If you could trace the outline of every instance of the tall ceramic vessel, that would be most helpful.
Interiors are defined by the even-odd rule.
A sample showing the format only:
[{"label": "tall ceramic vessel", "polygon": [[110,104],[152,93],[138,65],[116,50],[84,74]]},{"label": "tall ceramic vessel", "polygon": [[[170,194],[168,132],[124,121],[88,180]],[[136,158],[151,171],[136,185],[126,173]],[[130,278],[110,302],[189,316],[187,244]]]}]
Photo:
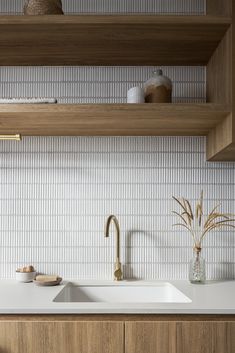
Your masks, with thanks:
[{"label": "tall ceramic vessel", "polygon": [[171,103],[172,99],[172,83],[170,79],[168,77],[164,76],[162,70],[157,70],[153,72],[153,76],[144,84],[145,95],[145,99],[146,103]]},{"label": "tall ceramic vessel", "polygon": [[24,6],[24,14],[27,15],[60,15],[64,14],[62,8],[62,4],[61,0],[27,0]]}]

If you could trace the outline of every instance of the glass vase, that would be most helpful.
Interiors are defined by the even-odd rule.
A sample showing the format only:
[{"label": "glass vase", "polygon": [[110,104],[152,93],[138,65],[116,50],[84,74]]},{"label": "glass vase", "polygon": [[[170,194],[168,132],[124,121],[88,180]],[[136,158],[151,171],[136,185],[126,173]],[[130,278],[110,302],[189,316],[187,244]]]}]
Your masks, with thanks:
[{"label": "glass vase", "polygon": [[190,262],[189,277],[190,282],[196,284],[201,284],[205,283],[206,279],[205,263],[205,259],[201,256],[201,248],[199,247],[195,247],[194,250],[194,255]]}]

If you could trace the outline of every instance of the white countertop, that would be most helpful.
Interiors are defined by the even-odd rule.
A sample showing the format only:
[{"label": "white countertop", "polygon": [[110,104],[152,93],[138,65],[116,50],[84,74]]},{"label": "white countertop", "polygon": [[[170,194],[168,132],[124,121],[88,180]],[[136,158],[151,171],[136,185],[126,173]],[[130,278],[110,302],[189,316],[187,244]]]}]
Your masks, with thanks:
[{"label": "white countertop", "polygon": [[[172,304],[164,303],[141,304],[135,303],[131,304],[121,303],[62,303],[52,301],[69,281],[64,281],[60,286],[52,287],[39,287],[32,283],[19,283],[14,280],[0,280],[0,314],[235,314],[235,281],[227,281],[209,282],[203,285],[195,285],[191,284],[187,281],[167,281],[169,282],[191,299],[191,303],[180,304],[176,303]],[[82,285],[87,284],[109,284],[114,282],[104,281],[71,281]],[[134,282],[122,281],[122,285],[126,283],[133,285],[136,284],[140,285],[148,283],[161,283],[158,281],[140,281]]]}]

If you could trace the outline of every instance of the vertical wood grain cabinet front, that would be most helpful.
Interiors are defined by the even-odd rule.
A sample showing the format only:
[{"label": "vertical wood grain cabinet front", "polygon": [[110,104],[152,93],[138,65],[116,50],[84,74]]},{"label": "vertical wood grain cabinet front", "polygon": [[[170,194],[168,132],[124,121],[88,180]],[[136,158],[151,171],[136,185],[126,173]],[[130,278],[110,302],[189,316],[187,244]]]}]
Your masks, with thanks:
[{"label": "vertical wood grain cabinet front", "polygon": [[235,318],[227,319],[202,319],[196,316],[190,320],[180,317],[161,319],[151,317],[145,319],[140,316],[135,318],[129,317],[122,318],[118,317],[114,317],[103,319],[95,316],[83,321],[82,317],[75,317],[71,316],[67,318],[45,317],[41,319],[36,316],[26,319],[22,317],[18,319],[16,316],[14,318],[0,319],[0,353],[235,353]]},{"label": "vertical wood grain cabinet front", "polygon": [[225,321],[217,322],[210,322],[205,321],[201,322],[182,322],[177,323],[177,336],[176,353],[231,353],[235,353],[235,322],[223,322]]},{"label": "vertical wood grain cabinet front", "polygon": [[125,353],[173,353],[175,348],[176,326],[175,322],[144,322],[138,321],[136,322],[127,322],[125,325]]},{"label": "vertical wood grain cabinet front", "polygon": [[98,322],[92,321],[86,322],[54,321],[2,321],[0,324],[0,353],[123,353],[124,341],[124,327],[122,322]]},{"label": "vertical wood grain cabinet front", "polygon": [[155,322],[151,321],[147,322],[140,321],[138,322],[129,322],[125,324],[125,353],[235,353],[235,322],[229,321],[228,322],[220,321],[216,322],[212,321],[193,321],[187,322],[169,321]]}]

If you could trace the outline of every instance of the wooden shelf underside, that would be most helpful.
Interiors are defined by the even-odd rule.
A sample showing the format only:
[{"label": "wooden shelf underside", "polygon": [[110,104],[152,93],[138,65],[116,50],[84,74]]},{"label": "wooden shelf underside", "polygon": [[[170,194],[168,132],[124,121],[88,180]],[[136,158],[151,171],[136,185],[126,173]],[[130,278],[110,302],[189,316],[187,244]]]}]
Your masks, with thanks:
[{"label": "wooden shelf underside", "polygon": [[7,105],[0,105],[0,134],[21,134],[24,136],[203,136],[207,134],[229,115],[229,111],[225,106],[210,104],[120,104],[91,104],[71,105],[65,104],[49,105],[26,105],[22,104],[16,105],[9,104]]},{"label": "wooden shelf underside", "polygon": [[222,17],[202,16],[148,16],[142,15],[122,16],[118,15],[106,16],[91,15],[87,16],[0,16],[0,65],[103,65],[107,66],[118,65],[206,65],[231,23],[231,19]]}]

